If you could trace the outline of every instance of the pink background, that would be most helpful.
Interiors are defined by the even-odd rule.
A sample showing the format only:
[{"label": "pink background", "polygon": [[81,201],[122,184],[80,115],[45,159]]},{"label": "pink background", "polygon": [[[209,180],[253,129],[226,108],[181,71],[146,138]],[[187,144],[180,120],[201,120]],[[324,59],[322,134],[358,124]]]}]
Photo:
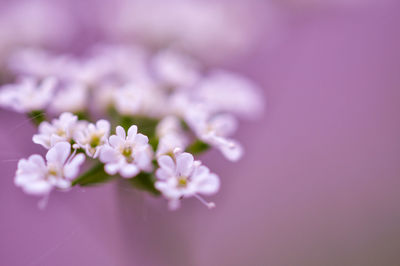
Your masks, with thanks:
[{"label": "pink background", "polygon": [[237,138],[246,146],[246,156],[237,164],[228,163],[215,151],[201,159],[223,179],[221,192],[211,199],[218,204],[215,210],[209,211],[194,200],[187,200],[178,212],[168,212],[164,200],[152,199],[115,184],[94,188],[76,189],[68,193],[53,192],[46,210],[37,210],[37,198],[26,195],[12,184],[17,160],[34,152],[44,153],[42,149],[29,141],[35,129],[20,115],[5,111],[0,111],[0,166],[0,265],[108,265],[230,265],[314,266],[346,265],[353,266],[400,265],[400,20],[398,4],[381,1],[375,4],[315,7],[306,6],[293,8],[286,4],[280,14],[286,21],[272,34],[266,30],[251,54],[234,62],[227,63],[227,67],[250,76],[263,86],[267,103],[266,113],[260,120],[242,123]]}]

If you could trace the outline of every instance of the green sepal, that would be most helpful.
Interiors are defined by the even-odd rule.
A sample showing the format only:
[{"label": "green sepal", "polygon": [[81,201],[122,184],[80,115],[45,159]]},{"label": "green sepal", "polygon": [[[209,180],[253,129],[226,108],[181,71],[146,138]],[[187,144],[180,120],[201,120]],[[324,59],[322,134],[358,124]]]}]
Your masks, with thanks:
[{"label": "green sepal", "polygon": [[188,152],[192,154],[198,154],[202,153],[206,151],[210,148],[210,145],[200,140],[195,140],[191,145],[187,147],[186,152]]},{"label": "green sepal", "polygon": [[156,179],[154,175],[155,174],[142,172],[136,176],[128,180],[131,185],[137,189],[149,192],[155,196],[159,196],[160,192],[154,186]]},{"label": "green sepal", "polygon": [[104,165],[100,163],[98,163],[84,173],[79,177],[72,182],[72,186],[78,185],[83,186],[89,186],[101,184],[112,180],[117,176],[111,176],[107,174],[104,170]]}]

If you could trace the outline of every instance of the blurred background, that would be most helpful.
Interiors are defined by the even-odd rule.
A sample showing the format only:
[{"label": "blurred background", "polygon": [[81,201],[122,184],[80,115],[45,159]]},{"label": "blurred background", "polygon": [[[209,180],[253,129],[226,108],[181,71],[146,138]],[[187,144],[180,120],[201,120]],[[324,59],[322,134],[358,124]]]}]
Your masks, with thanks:
[{"label": "blurred background", "polygon": [[158,0],[144,1],[112,0],[58,1],[45,0],[5,1],[0,2],[0,66],[4,68],[8,53],[19,47],[43,47],[55,51],[79,54],[97,42],[140,43],[153,48],[174,46],[192,54],[208,66],[220,66],[246,75],[262,86],[267,106],[264,116],[254,121],[242,121],[237,137],[246,147],[246,155],[239,163],[231,164],[214,151],[200,159],[222,178],[221,192],[211,199],[217,203],[217,208],[211,211],[192,199],[184,201],[181,210],[169,212],[164,201],[126,188],[118,183],[87,189],[77,188],[68,193],[53,192],[46,210],[37,209],[38,199],[25,194],[13,184],[17,160],[34,152],[43,154],[43,149],[30,141],[35,130],[24,116],[0,110],[0,265],[143,265],[147,266],[170,265],[208,265],[335,266],[400,265],[400,27],[400,2],[380,0],[266,0],[220,1]]}]

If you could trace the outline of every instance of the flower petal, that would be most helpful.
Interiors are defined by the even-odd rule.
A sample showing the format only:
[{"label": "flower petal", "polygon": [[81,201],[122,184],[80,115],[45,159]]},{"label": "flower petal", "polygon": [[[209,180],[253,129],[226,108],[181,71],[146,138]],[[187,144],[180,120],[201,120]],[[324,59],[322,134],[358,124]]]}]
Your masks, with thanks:
[{"label": "flower petal", "polygon": [[110,145],[115,148],[120,146],[123,145],[123,144],[125,140],[119,136],[115,135],[111,135],[113,136],[110,136],[109,141]]},{"label": "flower petal", "polygon": [[114,149],[109,146],[105,146],[101,149],[100,154],[100,161],[104,163],[117,162],[118,160],[118,154]]},{"label": "flower petal", "polygon": [[132,164],[126,164],[120,169],[119,173],[120,173],[122,177],[127,178],[131,178],[135,176],[139,173],[140,170],[139,169],[136,165]]},{"label": "flower petal", "polygon": [[175,173],[175,164],[173,160],[170,156],[166,155],[162,155],[164,156],[160,156],[157,161],[160,167],[166,170],[168,173],[173,174]]},{"label": "flower petal", "polygon": [[220,181],[217,175],[213,174],[209,174],[208,178],[202,180],[197,186],[197,192],[202,194],[209,195],[216,193],[219,189],[220,185]]},{"label": "flower petal", "polygon": [[176,159],[176,166],[177,172],[185,176],[187,176],[191,173],[194,160],[194,158],[192,154],[188,153],[183,153],[179,155],[178,155]]},{"label": "flower petal", "polygon": [[137,134],[138,129],[136,125],[132,125],[128,130],[128,139],[132,140],[136,138],[135,137]]},{"label": "flower petal", "polygon": [[67,164],[65,165],[64,170],[64,176],[68,179],[72,179],[76,178],[79,172],[79,167],[83,164],[85,160],[85,156],[82,154],[78,154]]},{"label": "flower petal", "polygon": [[62,164],[64,164],[69,155],[71,151],[71,145],[67,142],[58,142],[58,143],[54,145],[54,147],[49,150],[46,155],[46,158],[48,162],[54,162]]},{"label": "flower petal", "polygon": [[117,126],[116,131],[117,136],[118,136],[123,139],[125,140],[126,138],[126,133],[123,127],[119,126]]}]

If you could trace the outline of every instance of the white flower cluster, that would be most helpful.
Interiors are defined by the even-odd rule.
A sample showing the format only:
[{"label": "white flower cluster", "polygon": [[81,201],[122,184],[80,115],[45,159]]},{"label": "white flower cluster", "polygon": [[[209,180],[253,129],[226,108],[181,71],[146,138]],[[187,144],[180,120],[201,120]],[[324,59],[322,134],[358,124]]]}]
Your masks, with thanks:
[{"label": "white flower cluster", "polygon": [[[0,91],[0,105],[18,112],[46,116],[57,116],[53,120],[38,122],[38,134],[33,135],[33,142],[47,148],[46,163],[40,155],[32,155],[28,160],[22,159],[18,165],[15,181],[25,192],[40,195],[48,194],[52,188],[66,189],[72,186],[97,183],[116,176],[132,180],[140,180],[145,188],[155,193],[161,193],[168,201],[171,209],[178,208],[182,198],[195,197],[211,208],[215,204],[205,202],[200,195],[212,195],[219,190],[220,182],[218,177],[193,156],[211,147],[218,149],[227,160],[238,161],[243,153],[243,147],[231,137],[237,127],[237,116],[247,118],[255,117],[263,111],[263,101],[258,87],[248,80],[236,74],[221,70],[206,70],[195,60],[175,50],[163,50],[153,54],[139,47],[100,46],[95,48],[85,57],[73,57],[69,55],[56,55],[36,50],[22,50],[10,59],[10,67],[16,74],[18,78],[16,83],[3,86]],[[87,156],[96,166],[79,176],[79,168]],[[94,124],[93,117],[104,117]]]}]

